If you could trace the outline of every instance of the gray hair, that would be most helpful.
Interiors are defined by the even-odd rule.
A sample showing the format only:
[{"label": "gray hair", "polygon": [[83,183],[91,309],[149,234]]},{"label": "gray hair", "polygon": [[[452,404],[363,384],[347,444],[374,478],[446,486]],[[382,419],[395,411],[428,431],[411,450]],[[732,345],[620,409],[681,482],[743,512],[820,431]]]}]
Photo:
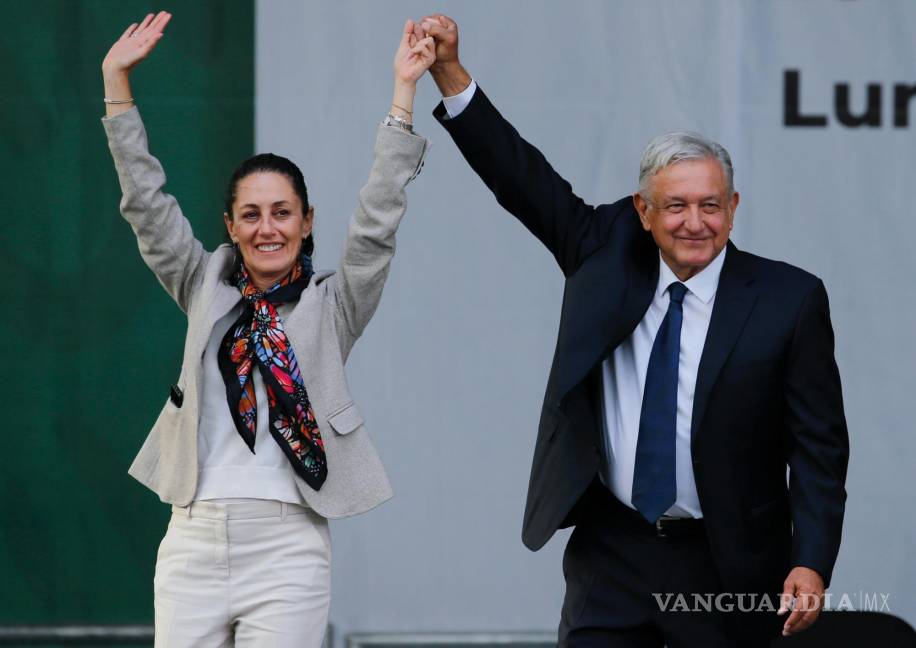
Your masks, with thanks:
[{"label": "gray hair", "polygon": [[659,135],[650,142],[643,153],[639,173],[639,193],[648,200],[648,184],[650,179],[664,168],[685,160],[715,159],[720,163],[727,182],[728,196],[734,194],[733,167],[730,156],[726,149],[716,142],[696,132],[680,131]]}]

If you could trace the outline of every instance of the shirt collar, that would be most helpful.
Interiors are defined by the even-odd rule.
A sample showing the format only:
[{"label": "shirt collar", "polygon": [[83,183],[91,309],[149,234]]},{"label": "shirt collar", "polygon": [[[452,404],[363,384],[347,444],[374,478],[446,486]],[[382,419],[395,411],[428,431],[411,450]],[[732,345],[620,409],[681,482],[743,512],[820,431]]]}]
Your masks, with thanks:
[{"label": "shirt collar", "polygon": [[[681,282],[687,287],[688,291],[707,304],[713,299],[716,293],[722,268],[724,264],[727,249],[727,245],[705,268],[685,282]],[[671,283],[680,281],[674,273],[664,261],[659,251],[659,262],[660,266],[659,279],[656,293],[658,297],[663,296]]]}]

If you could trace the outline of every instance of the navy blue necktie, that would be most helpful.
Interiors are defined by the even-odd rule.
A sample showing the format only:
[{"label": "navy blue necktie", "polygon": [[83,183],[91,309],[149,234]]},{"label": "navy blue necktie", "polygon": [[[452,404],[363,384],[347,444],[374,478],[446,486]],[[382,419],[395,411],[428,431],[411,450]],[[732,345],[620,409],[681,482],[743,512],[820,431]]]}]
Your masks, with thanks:
[{"label": "navy blue necktie", "polygon": [[653,523],[673,505],[676,499],[676,437],[677,397],[680,338],[683,316],[683,301],[687,288],[683,283],[673,282],[668,288],[670,301],[668,309],[655,338],[649,360],[641,411],[631,501],[635,508],[649,521]]}]

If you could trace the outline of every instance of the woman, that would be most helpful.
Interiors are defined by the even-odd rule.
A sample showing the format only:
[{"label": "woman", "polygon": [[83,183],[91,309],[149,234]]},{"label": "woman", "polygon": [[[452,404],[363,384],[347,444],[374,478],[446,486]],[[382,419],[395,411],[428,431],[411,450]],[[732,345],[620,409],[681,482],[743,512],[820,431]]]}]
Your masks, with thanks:
[{"label": "woman", "polygon": [[135,231],[142,257],[189,318],[181,374],[129,473],[172,505],[173,514],[158,553],[154,586],[157,646],[220,646],[227,645],[320,646],[325,629],[330,597],[330,549],[327,519],[362,513],[392,496],[390,486],[348,390],[343,364],[377,306],[394,249],[395,232],[406,207],[404,187],[420,172],[428,141],[412,132],[411,113],[416,81],[435,59],[432,38],[416,39],[409,20],[395,57],[395,87],[391,110],[378,130],[374,163],[352,219],[338,272],[311,272],[313,212],[300,171],[291,161],[267,153],[245,161],[230,178],[224,220],[232,242],[207,253],[195,238],[175,199],[161,190],[166,178],[158,161],[148,152],[145,130],[131,96],[127,74],[155,47],[172,15],[162,12],[129,27],[103,60],[106,112],[103,122],[123,193],[120,211]]}]

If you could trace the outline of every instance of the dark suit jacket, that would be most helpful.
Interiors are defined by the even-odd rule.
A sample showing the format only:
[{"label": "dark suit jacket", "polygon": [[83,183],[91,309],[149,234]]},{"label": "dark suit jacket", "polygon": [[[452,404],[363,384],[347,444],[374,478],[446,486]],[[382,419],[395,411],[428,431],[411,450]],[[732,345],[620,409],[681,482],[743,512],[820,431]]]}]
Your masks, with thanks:
[{"label": "dark suit jacket", "polygon": [[[813,567],[828,585],[839,547],[846,495],[844,485],[848,459],[848,440],[826,292],[820,279],[798,268],[743,252],[730,242],[698,371],[693,410],[691,450],[696,484],[714,559],[727,592],[779,591],[790,566]],[[629,196],[609,205],[590,206],[578,197],[535,147],[523,140],[478,88],[468,107],[452,120],[440,103],[434,113],[499,202],[551,251],[566,278],[559,333],[542,410],[532,468],[522,534],[524,543],[534,551],[544,545],[558,528],[576,523],[576,504],[597,475],[602,429],[599,388],[601,362],[630,335],[646,313],[658,280],[659,251],[651,235],[643,230]]]}]

